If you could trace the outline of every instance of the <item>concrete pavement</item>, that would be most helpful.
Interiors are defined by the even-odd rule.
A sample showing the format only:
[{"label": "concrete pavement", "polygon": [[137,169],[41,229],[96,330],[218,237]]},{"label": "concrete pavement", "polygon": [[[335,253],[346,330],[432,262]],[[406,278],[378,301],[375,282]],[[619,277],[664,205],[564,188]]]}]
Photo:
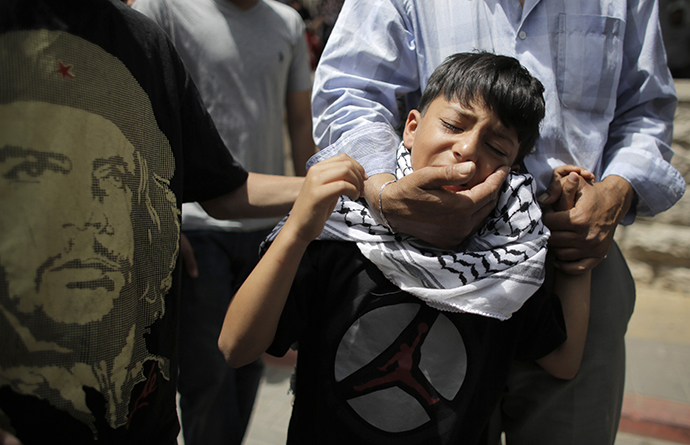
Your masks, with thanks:
[{"label": "concrete pavement", "polygon": [[626,335],[627,355],[626,395],[624,402],[620,430],[646,437],[653,437],[690,445],[690,295],[637,285],[638,293],[635,311]]}]

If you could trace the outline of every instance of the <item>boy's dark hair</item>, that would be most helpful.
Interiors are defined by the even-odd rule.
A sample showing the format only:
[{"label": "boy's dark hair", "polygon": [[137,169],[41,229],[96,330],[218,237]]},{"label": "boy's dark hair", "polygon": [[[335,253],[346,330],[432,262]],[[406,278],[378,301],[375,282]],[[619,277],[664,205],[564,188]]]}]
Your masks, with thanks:
[{"label": "boy's dark hair", "polygon": [[484,52],[458,53],[448,57],[432,74],[420,102],[419,111],[423,114],[433,100],[443,94],[446,101],[457,100],[465,107],[469,107],[474,103],[484,103],[488,109],[496,113],[503,124],[508,128],[515,128],[518,137],[519,151],[515,163],[519,163],[532,149],[539,135],[539,125],[545,114],[545,104],[543,96],[544,88],[540,81],[535,78],[515,58]]}]

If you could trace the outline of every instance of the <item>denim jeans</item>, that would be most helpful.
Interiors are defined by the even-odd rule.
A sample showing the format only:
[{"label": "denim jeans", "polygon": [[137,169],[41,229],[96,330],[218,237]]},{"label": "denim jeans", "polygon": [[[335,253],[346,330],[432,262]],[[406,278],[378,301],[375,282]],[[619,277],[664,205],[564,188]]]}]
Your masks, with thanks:
[{"label": "denim jeans", "polygon": [[227,307],[236,290],[246,278],[258,261],[258,246],[270,230],[266,229],[256,232],[186,231],[185,234],[193,247],[200,275],[194,279],[183,272],[179,337],[179,385],[181,416],[185,445],[241,444],[250,418],[257,391],[263,371],[263,364],[260,360],[236,370],[229,366],[218,349],[217,342]]}]

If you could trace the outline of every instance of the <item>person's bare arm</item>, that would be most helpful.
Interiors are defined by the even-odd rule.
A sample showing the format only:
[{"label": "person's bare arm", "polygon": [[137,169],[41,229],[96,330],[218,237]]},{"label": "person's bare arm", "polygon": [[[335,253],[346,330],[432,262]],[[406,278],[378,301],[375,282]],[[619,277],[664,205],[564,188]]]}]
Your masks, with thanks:
[{"label": "person's bare arm", "polygon": [[291,92],[287,93],[286,103],[287,113],[287,125],[291,146],[292,159],[296,175],[301,176],[306,176],[306,164],[309,158],[317,151],[312,136],[311,105],[311,93],[308,89],[307,91]]},{"label": "person's bare arm", "polygon": [[[558,260],[557,265],[564,273],[579,274],[592,269],[608,254],[616,228],[621,220],[629,210],[635,193],[629,182],[619,176],[611,175],[587,188],[583,189],[574,208],[568,210],[545,212],[543,218],[544,223],[552,231],[548,246],[555,251]],[[554,171],[554,180],[540,200],[541,204],[551,204],[559,197],[560,179]]]},{"label": "person's bare arm", "polygon": [[21,445],[21,442],[13,435],[8,432],[1,429],[0,430],[0,445]]},{"label": "person's bare arm", "polygon": [[228,308],[218,343],[220,349],[228,363],[234,367],[240,367],[258,358],[270,345],[273,340],[280,317],[301,259],[309,243],[320,234],[339,197],[345,195],[356,200],[363,191],[365,176],[364,170],[357,162],[345,155],[338,155],[315,165],[310,169],[290,216],[275,240],[233,298]]},{"label": "person's bare arm", "polygon": [[217,219],[231,219],[277,217],[286,215],[290,211],[305,178],[258,174],[250,172],[246,182],[239,188],[227,194],[214,199],[199,203],[209,215]]},{"label": "person's bare arm", "polygon": [[[591,277],[591,270],[576,275],[568,274],[561,270],[556,270],[554,280],[554,291],[560,300],[565,321],[567,336],[567,340],[555,350],[536,362],[543,368],[555,377],[563,379],[573,379],[578,371],[581,363],[587,335],[590,305]],[[557,169],[555,176],[558,175],[561,193],[558,200],[554,206],[556,211],[564,211],[574,208],[586,189],[594,186],[584,178],[593,179],[590,173],[585,171],[585,177],[579,175],[573,166],[567,166]]]},{"label": "person's bare arm", "polygon": [[[383,213],[390,224],[395,230],[414,236],[439,247],[451,247],[460,243],[481,224],[494,208],[502,185],[509,171],[507,166],[496,171],[484,182],[466,191],[452,192],[441,187],[445,185],[455,185],[467,183],[475,172],[474,163],[460,163],[451,166],[439,167],[426,167],[415,171],[397,181],[385,187],[382,196]],[[369,204],[379,213],[378,198],[381,185],[394,178],[391,174],[379,174],[369,178],[365,185],[365,195]]]},{"label": "person's bare arm", "polygon": [[560,299],[566,326],[567,340],[555,350],[537,362],[541,367],[554,376],[561,379],[573,379],[578,371],[581,363],[588,329],[590,302],[591,271],[576,275],[570,275],[558,270],[554,279],[554,291]]},{"label": "person's bare arm", "polygon": [[193,278],[198,278],[198,267],[196,261],[194,252],[191,244],[184,233],[181,233],[180,240],[180,257],[182,260],[186,271],[189,276]]}]

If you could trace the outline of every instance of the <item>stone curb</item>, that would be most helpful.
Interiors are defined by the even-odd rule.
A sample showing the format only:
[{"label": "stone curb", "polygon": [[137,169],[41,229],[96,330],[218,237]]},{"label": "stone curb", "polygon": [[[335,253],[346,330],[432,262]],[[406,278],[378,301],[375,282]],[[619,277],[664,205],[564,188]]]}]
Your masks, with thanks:
[{"label": "stone curb", "polygon": [[643,396],[635,394],[625,394],[619,427],[619,431],[655,438],[682,444],[690,444],[690,405],[670,401],[662,399]]}]

